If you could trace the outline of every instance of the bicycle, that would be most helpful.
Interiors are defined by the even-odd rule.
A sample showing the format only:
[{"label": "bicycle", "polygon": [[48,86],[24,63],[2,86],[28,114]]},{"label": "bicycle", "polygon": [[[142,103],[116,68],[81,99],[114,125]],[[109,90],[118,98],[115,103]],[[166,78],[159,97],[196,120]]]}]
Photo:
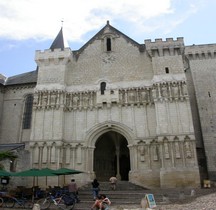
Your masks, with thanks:
[{"label": "bicycle", "polygon": [[9,208],[12,208],[16,205],[14,204],[18,204],[21,208],[22,207],[26,209],[32,209],[34,204],[33,202],[25,198],[17,198],[13,196],[9,195],[4,195],[6,196],[2,197],[3,201],[3,205],[4,203],[5,207]]},{"label": "bicycle", "polygon": [[[74,208],[76,201],[75,203],[75,199],[66,194],[63,194],[57,197],[53,196],[50,192],[49,195],[49,196],[45,198],[39,199],[36,203],[40,205],[40,209],[42,210],[45,210],[49,208],[52,203],[58,207],[63,210],[72,210]],[[68,198],[68,203],[67,201]]]},{"label": "bicycle", "polygon": [[2,207],[4,202],[3,198],[1,196],[0,198],[0,207]]}]

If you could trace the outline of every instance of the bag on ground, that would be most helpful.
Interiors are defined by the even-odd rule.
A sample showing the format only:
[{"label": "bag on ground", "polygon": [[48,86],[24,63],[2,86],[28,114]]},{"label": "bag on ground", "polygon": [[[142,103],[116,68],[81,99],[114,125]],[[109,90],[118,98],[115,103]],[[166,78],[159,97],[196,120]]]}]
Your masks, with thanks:
[{"label": "bag on ground", "polygon": [[74,198],[71,197],[67,195],[65,195],[65,197],[64,195],[62,199],[64,200],[65,205],[71,205],[75,202]]}]

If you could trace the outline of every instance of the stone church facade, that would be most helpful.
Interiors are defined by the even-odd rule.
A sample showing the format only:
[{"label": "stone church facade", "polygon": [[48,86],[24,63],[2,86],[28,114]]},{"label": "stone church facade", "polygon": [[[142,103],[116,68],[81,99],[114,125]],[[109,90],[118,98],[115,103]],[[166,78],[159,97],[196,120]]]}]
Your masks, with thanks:
[{"label": "stone church facade", "polygon": [[129,181],[148,188],[197,187],[201,185],[203,179],[215,180],[216,176],[215,136],[214,132],[215,120],[215,110],[213,106],[215,98],[216,45],[201,45],[185,46],[183,38],[172,39],[168,37],[164,42],[161,38],[154,41],[147,40],[141,45],[112,26],[108,23],[81,48],[75,51],[65,46],[62,28],[48,51],[36,51],[35,60],[38,68],[34,71],[8,78],[1,75],[0,80],[0,149],[12,148],[20,156],[17,160],[10,164],[10,168],[16,171],[26,168],[43,168],[47,167],[55,169],[62,167],[73,168],[84,172],[77,177],[78,182],[84,184],[96,177],[100,181],[107,181],[110,176],[116,175],[119,180]]}]

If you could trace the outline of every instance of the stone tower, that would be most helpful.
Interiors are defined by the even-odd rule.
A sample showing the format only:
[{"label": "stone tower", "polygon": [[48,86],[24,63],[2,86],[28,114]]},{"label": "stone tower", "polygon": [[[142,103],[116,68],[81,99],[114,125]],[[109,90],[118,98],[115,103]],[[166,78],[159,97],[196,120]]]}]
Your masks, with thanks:
[{"label": "stone tower", "polygon": [[215,139],[216,123],[216,114],[215,110],[216,94],[216,82],[215,84],[216,76],[216,44],[208,44],[204,45],[198,45],[186,46],[185,51],[185,55],[189,65],[188,64],[187,74],[190,79],[190,84],[192,93],[190,94],[191,102],[193,106],[193,119],[195,130],[196,137],[197,141],[197,148],[200,161],[200,168],[202,173],[204,173],[206,169],[208,172],[204,177],[205,179],[216,180],[216,154],[215,149],[216,143]]}]

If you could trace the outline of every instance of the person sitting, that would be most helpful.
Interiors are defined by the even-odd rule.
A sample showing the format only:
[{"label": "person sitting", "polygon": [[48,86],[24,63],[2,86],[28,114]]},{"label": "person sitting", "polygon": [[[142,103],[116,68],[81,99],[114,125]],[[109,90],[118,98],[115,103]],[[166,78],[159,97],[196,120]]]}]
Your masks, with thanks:
[{"label": "person sitting", "polygon": [[108,210],[110,205],[111,205],[111,201],[105,196],[107,195],[102,194],[100,195],[98,195],[94,203],[91,208],[91,210],[95,209],[98,210]]},{"label": "person sitting", "polygon": [[108,210],[110,205],[111,205],[111,202],[108,197],[107,198],[105,194],[101,194],[101,198],[100,209],[103,210]]}]

